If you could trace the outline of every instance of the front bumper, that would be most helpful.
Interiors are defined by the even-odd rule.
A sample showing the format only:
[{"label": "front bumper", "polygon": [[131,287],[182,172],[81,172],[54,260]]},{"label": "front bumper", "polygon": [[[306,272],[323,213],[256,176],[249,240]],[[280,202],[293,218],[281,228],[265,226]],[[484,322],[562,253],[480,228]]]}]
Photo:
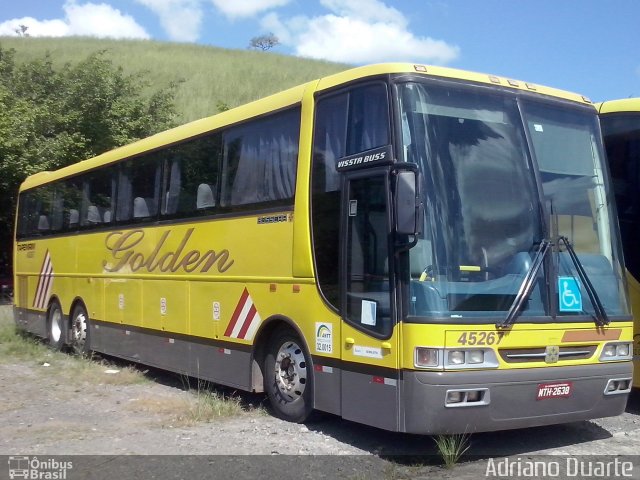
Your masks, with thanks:
[{"label": "front bumper", "polygon": [[[437,372],[405,371],[403,376],[404,404],[401,408],[401,430],[409,433],[426,434],[439,434],[468,433],[531,427],[619,415],[624,411],[629,393],[604,394],[610,379],[632,378],[632,361],[593,365],[501,370],[453,372]],[[445,405],[447,391],[460,389],[486,389],[484,397],[487,401],[483,404],[451,407]],[[537,399],[538,385],[552,382],[572,382],[571,393],[568,397]]]}]

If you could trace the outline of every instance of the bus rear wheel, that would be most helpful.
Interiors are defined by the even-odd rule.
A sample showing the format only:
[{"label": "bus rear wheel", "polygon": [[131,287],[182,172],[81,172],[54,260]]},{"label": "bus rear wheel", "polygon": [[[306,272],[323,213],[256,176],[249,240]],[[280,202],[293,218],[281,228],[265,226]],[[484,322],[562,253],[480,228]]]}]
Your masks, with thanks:
[{"label": "bus rear wheel", "polygon": [[58,302],[54,301],[49,308],[47,315],[47,332],[49,345],[54,350],[61,350],[64,344],[64,342],[66,331],[62,310]]},{"label": "bus rear wheel", "polygon": [[89,319],[85,308],[80,303],[73,308],[71,319],[71,347],[74,353],[78,355],[84,355],[90,353]]},{"label": "bus rear wheel", "polygon": [[282,329],[275,332],[269,342],[265,363],[264,387],[276,416],[287,421],[300,423],[306,420],[313,411],[313,373],[311,359],[296,334],[288,329]]}]

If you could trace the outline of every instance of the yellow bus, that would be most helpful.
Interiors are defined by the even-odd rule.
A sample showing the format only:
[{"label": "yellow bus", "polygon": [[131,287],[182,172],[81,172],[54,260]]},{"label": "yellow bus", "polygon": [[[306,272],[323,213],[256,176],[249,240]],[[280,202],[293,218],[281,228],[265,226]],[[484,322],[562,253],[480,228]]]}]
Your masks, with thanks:
[{"label": "yellow bus", "polygon": [[266,393],[276,416],[302,423],[314,409],[387,430],[424,434],[484,431],[544,425],[620,414],[626,406],[632,375],[632,327],[620,248],[596,109],[582,96],[495,76],[413,64],[384,64],[355,68],[174,129],[62,169],[30,176],[20,187],[15,241],[15,316],[20,327],[47,338],[52,347],[101,352],[241,389]]},{"label": "yellow bus", "polygon": [[600,114],[600,118],[616,201],[627,274],[632,310],[635,320],[634,351],[634,387],[640,387],[640,252],[638,248],[640,242],[640,98],[628,98],[603,102],[597,105]]}]

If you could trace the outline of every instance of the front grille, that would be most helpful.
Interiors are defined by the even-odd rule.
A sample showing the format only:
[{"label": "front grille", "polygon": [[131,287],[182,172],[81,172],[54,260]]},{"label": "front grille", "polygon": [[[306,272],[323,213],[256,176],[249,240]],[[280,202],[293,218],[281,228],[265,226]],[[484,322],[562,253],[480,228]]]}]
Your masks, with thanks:
[{"label": "front grille", "polygon": [[[511,363],[544,362],[547,354],[545,347],[537,347],[535,348],[517,348],[499,349],[499,354],[504,362]],[[559,348],[559,361],[586,359],[591,358],[596,351],[597,345],[589,345],[585,346],[564,346]]]}]

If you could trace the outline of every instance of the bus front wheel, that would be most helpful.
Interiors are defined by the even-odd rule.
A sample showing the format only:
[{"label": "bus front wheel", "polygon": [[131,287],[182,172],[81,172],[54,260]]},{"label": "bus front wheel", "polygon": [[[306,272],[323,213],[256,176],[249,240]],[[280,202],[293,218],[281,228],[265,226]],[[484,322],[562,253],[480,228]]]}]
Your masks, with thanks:
[{"label": "bus front wheel", "polygon": [[270,340],[265,361],[264,387],[276,416],[287,421],[300,423],[306,420],[313,410],[313,373],[311,359],[296,334],[288,329],[282,329],[275,332]]}]

